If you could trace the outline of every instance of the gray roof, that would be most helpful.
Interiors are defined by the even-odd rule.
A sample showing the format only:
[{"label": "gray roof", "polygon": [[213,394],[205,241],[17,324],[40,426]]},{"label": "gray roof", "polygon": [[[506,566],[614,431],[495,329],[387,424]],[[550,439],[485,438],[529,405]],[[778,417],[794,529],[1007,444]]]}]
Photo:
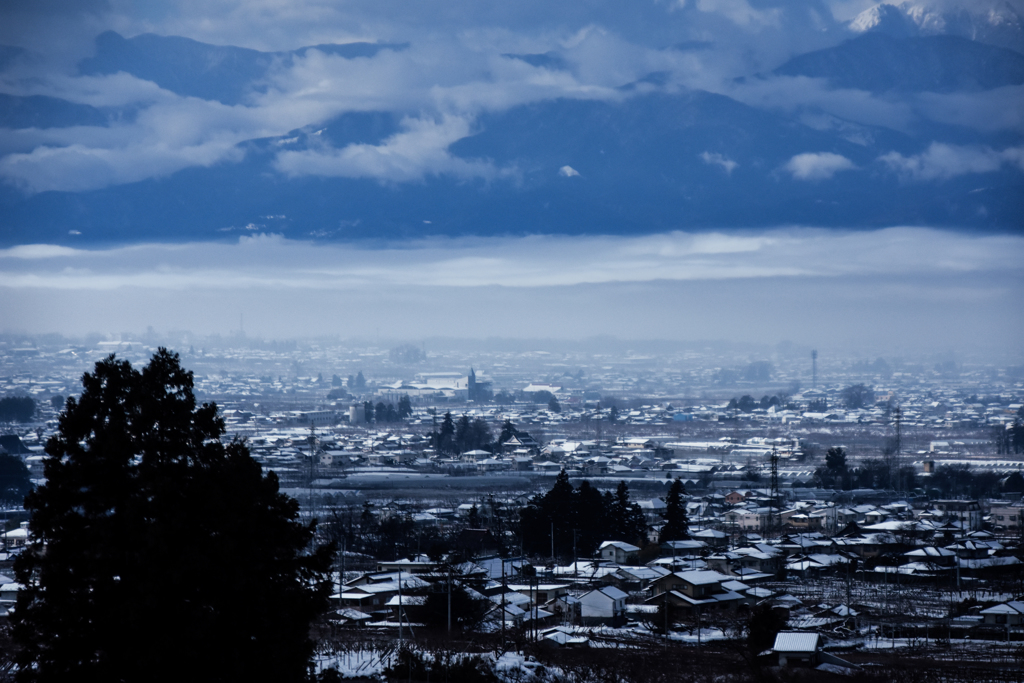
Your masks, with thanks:
[{"label": "gray roof", "polygon": [[813,652],[817,650],[820,642],[820,635],[816,633],[796,632],[785,631],[777,634],[776,640],[773,648],[775,652]]}]

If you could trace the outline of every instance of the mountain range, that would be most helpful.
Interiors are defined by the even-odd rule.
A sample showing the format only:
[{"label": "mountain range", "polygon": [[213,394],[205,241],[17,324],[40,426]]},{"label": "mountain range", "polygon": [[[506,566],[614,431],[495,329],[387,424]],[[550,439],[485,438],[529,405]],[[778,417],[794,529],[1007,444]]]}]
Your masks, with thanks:
[{"label": "mountain range", "polygon": [[[777,81],[817,85],[825,99],[840,91],[861,91],[908,110],[954,106],[959,95],[1006,95],[1019,109],[1024,73],[1024,54],[1009,48],[1012,25],[991,33],[1001,40],[972,40],[959,30],[931,36],[913,21],[913,7],[883,5],[851,22],[851,38],[835,46],[795,56],[768,74],[737,79],[734,90],[715,92],[675,85],[660,72],[619,86],[614,98],[558,97],[474,113],[467,131],[446,146],[450,168],[484,169],[479,172],[430,172],[400,180],[282,170],[283,154],[300,164],[317,155],[385,146],[409,130],[412,112],[370,108],[312,121],[284,134],[235,142],[231,157],[137,180],[82,190],[33,191],[9,176],[0,187],[1,245],[29,242],[74,243],[78,233],[95,242],[125,242],[137,239],[220,239],[261,230],[302,239],[397,239],[425,235],[560,233],[638,234],[674,229],[755,227],[794,224],[859,228],[905,225],[954,226],[971,230],[1018,232],[1024,227],[1024,150],[1020,127],[975,125],[925,113],[902,123],[868,122],[811,100],[791,107],[759,104],[750,93]],[[77,64],[80,76],[130,75],[177,95],[243,109],[269,90],[272,74],[315,52],[353,62],[408,49],[408,44],[315,45],[288,52],[265,52],[146,33],[129,39],[110,31],[97,37],[95,54]],[[28,154],[21,140],[37,129],[108,130],[140,117],[139,105],[87,104],[52,96],[0,94],[0,125],[10,137],[3,154]],[[504,57],[557,73],[569,68],[558,54],[508,54]],[[0,70],[25,58],[17,49],[0,48]]]}]

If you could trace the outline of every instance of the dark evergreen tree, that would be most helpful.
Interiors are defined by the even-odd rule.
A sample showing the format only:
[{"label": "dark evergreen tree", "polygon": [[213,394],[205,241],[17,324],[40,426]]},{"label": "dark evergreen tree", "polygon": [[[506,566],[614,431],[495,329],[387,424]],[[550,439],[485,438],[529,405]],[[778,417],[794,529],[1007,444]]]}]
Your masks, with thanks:
[{"label": "dark evergreen tree", "polygon": [[482,526],[478,508],[474,503],[469,512],[467,522],[469,528],[478,529]]},{"label": "dark evergreen tree", "polygon": [[668,541],[683,540],[688,538],[688,521],[684,499],[685,489],[681,479],[677,477],[670,486],[665,499],[666,506],[664,513],[665,523],[660,532],[658,541],[660,543]]},{"label": "dark evergreen tree", "polygon": [[460,453],[475,449],[472,431],[472,424],[468,415],[463,414],[456,424],[455,437],[456,449]]},{"label": "dark evergreen tree", "polygon": [[518,433],[514,425],[509,418],[506,418],[502,425],[502,428],[498,438],[498,445],[500,446],[510,439]]},{"label": "dark evergreen tree", "polygon": [[365,389],[366,385],[366,381],[361,371],[359,371],[356,376],[354,382],[356,389]]},{"label": "dark evergreen tree", "polygon": [[476,418],[472,424],[472,449],[484,449],[491,450],[491,432],[487,421],[482,418]]},{"label": "dark evergreen tree", "polygon": [[781,612],[774,609],[767,603],[762,603],[752,611],[747,627],[747,642],[750,652],[755,655],[772,648],[778,633],[787,627],[787,619]]},{"label": "dark evergreen tree", "polygon": [[378,402],[375,407],[374,412],[375,416],[374,418],[376,423],[383,424],[387,422],[387,406],[382,402]]},{"label": "dark evergreen tree", "polygon": [[546,494],[534,496],[524,508],[520,510],[521,531],[524,549],[529,553],[540,555],[550,554],[553,530],[556,552],[564,556],[572,551],[572,531],[576,516],[574,512],[575,504],[575,492],[568,478],[568,474],[563,470],[557,476],[552,488]]},{"label": "dark evergreen tree", "polygon": [[398,402],[397,413],[399,419],[404,419],[411,416],[413,412],[410,398],[407,394],[401,396]]},{"label": "dark evergreen tree", "polygon": [[363,405],[364,415],[364,420],[366,423],[370,423],[374,422],[375,416],[375,409],[373,403],[369,401],[364,401]]},{"label": "dark evergreen tree", "polygon": [[56,435],[47,442],[46,483],[27,497],[32,541],[15,563],[15,575],[22,586],[12,618],[20,681],[304,681],[313,650],[309,635],[310,622],[326,607],[330,585],[325,579],[333,549],[328,545],[309,553],[315,529],[298,521],[298,503],[280,492],[274,473],[264,474],[242,440],[223,445],[224,424],[214,404],[195,405],[192,373],[181,369],[177,355],[161,348],[141,372],[110,356],[83,377],[84,390],[79,400],[69,399]]},{"label": "dark evergreen tree", "polygon": [[568,520],[556,520],[556,543],[565,557],[572,553],[574,541],[577,557],[590,557],[596,552],[600,543],[608,538],[608,516],[604,498],[599,491],[584,479],[574,493],[572,515]]},{"label": "dark evergreen tree", "polygon": [[30,476],[30,471],[20,457],[5,453],[0,453],[0,503],[17,505],[21,504],[27,494],[33,487]]},{"label": "dark evergreen tree", "polygon": [[0,422],[29,422],[32,418],[35,412],[36,407],[34,399],[27,397],[5,397],[0,400]]},{"label": "dark evergreen tree", "polygon": [[556,397],[552,395],[548,402],[548,410],[555,413],[561,413],[561,407]]},{"label": "dark evergreen tree", "polygon": [[59,412],[64,408],[65,401],[64,397],[59,395],[55,395],[50,398],[50,402],[52,409]]},{"label": "dark evergreen tree", "polygon": [[456,452],[455,429],[454,421],[450,412],[446,412],[436,436],[436,441],[434,448],[439,452],[445,454],[453,454]]},{"label": "dark evergreen tree", "polygon": [[625,481],[620,481],[614,494],[608,493],[608,532],[609,538],[604,540],[620,540],[641,546],[646,544],[648,527],[644,513],[638,504],[630,499],[628,487]]}]

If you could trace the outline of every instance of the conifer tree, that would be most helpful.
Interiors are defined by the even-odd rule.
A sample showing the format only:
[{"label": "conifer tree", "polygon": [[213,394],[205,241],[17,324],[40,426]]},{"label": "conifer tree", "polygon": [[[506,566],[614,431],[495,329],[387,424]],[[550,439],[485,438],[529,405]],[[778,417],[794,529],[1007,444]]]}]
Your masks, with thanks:
[{"label": "conifer tree", "polygon": [[645,515],[639,505],[630,499],[628,487],[625,481],[620,481],[614,494],[608,494],[609,498],[608,508],[609,512],[609,540],[620,540],[639,545],[645,545],[647,533],[647,524]]},{"label": "conifer tree", "polygon": [[670,486],[665,499],[666,507],[664,513],[665,523],[659,534],[659,544],[666,541],[685,540],[688,536],[688,521],[685,504],[683,497],[685,489],[681,479],[677,477]]},{"label": "conifer tree", "polygon": [[264,474],[243,441],[220,442],[225,428],[214,404],[195,405],[192,373],[180,368],[178,356],[161,348],[141,372],[110,356],[83,377],[84,391],[79,399],[69,398],[56,435],[47,442],[46,483],[26,498],[32,541],[15,563],[15,575],[22,586],[12,618],[14,637],[18,644],[18,681],[304,681],[312,653],[310,622],[326,607],[331,546],[309,551],[315,527],[299,523],[297,501],[279,492],[275,474]]}]

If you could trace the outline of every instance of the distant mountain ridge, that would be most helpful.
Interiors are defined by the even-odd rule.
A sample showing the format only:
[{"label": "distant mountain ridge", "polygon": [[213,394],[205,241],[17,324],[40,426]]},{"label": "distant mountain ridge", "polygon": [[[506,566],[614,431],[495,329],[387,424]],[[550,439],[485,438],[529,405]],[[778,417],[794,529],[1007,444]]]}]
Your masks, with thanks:
[{"label": "distant mountain ridge", "polygon": [[877,92],[897,91],[906,92],[943,92],[985,90],[1012,85],[1024,85],[1024,54],[954,36],[899,37],[884,33],[867,33],[837,46],[800,55],[775,70],[780,75],[826,78],[835,87],[852,88]]},{"label": "distant mountain ridge", "polygon": [[943,9],[919,2],[881,3],[863,11],[848,24],[849,29],[855,33],[877,32],[900,37],[949,35],[1024,52],[1024,18],[1006,1],[976,0],[971,8]]},{"label": "distant mountain ridge", "polygon": [[[852,228],[921,224],[983,230],[1024,230],[1023,170],[1011,158],[1024,143],[1018,131],[987,133],[964,127],[920,121],[909,131],[857,124],[808,106],[792,111],[770,111],[702,90],[670,90],[665,74],[658,72],[619,87],[615,101],[562,98],[525,104],[475,117],[471,133],[446,147],[450,157],[496,170],[489,178],[430,173],[405,181],[281,173],[277,162],[283,153],[327,156],[354,145],[381,146],[403,131],[405,112],[353,112],[310,122],[283,135],[239,142],[230,161],[187,167],[169,175],[82,192],[49,191],[28,195],[8,183],[0,184],[1,247],[27,239],[56,243],[121,242],[150,239],[210,240],[270,231],[299,239],[411,238],[426,235],[558,233],[636,234],[676,229],[720,229],[798,224]],[[958,92],[1024,83],[1024,55],[954,36],[900,36],[870,31],[835,47],[797,56],[775,73],[827,78],[832,86],[881,92],[893,100],[920,92]],[[80,64],[83,74],[129,73],[176,93],[233,104],[246,103],[275,64],[299,58],[314,49],[353,60],[405,46],[359,43],[274,53],[205,44],[182,38],[145,35],[127,39],[109,32],[98,37],[96,55]],[[0,126],[12,130],[103,126],[132,121],[133,107],[101,109],[52,97],[1,95]],[[990,156],[1008,153],[982,171],[914,179],[882,160],[903,158],[912,170],[935,142]],[[553,69],[565,67],[556,54],[507,54],[509,58]]]},{"label": "distant mountain ridge", "polygon": [[151,81],[163,88],[180,95],[219,101],[231,105],[243,103],[247,95],[260,87],[260,82],[277,60],[289,66],[297,57],[305,57],[309,51],[314,50],[348,59],[373,56],[385,49],[398,50],[407,48],[406,44],[381,44],[361,42],[345,44],[331,44],[310,46],[287,52],[263,52],[246,48],[210,45],[187,38],[146,34],[127,39],[112,30],[97,36],[95,56],[83,60],[78,66],[82,75],[111,74],[123,71],[142,79]]}]

